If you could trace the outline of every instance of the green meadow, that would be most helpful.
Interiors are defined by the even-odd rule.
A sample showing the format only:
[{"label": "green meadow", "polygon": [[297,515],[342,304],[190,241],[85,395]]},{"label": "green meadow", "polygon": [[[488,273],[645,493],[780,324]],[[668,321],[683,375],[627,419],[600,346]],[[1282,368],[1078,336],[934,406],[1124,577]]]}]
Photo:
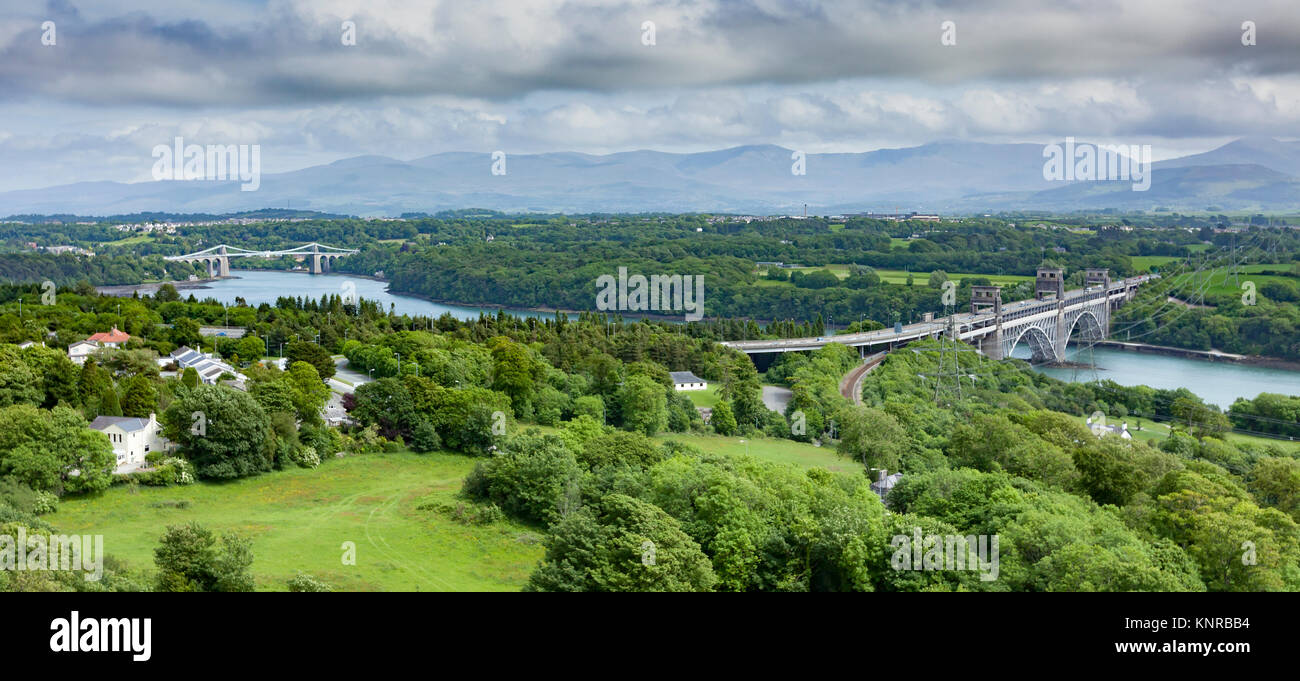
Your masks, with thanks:
[{"label": "green meadow", "polygon": [[[1028,275],[973,273],[954,273],[948,272],[949,279],[956,281],[966,278],[982,277],[990,279],[995,285],[1011,286],[1024,281],[1032,281],[1035,277]],[[823,266],[812,266],[791,268],[787,271],[801,271],[806,273],[818,270],[827,270],[841,279],[848,278],[852,266],[848,264],[831,264]],[[872,268],[884,283],[906,285],[909,273],[903,270]],[[913,279],[913,285],[927,286],[930,272],[911,272]],[[788,282],[774,281],[760,278],[757,283],[762,286],[789,286]],[[761,275],[766,273],[767,267],[760,267],[757,272]]]},{"label": "green meadow", "polygon": [[761,460],[795,465],[805,469],[819,467],[838,472],[854,473],[863,469],[860,464],[840,455],[831,447],[821,447],[785,439],[761,437],[757,438],[700,434],[669,433],[657,436],[658,441],[674,440],[695,446],[704,451],[732,455],[747,454]]},{"label": "green meadow", "polygon": [[[154,550],[166,526],[197,522],[218,533],[235,532],[251,538],[255,559],[252,567],[258,590],[284,591],[288,580],[301,571],[327,582],[340,591],[518,591],[543,555],[542,529],[504,520],[484,525],[464,524],[447,511],[463,501],[457,497],[463,480],[475,465],[475,457],[446,453],[428,454],[396,453],[359,455],[325,461],[319,468],[278,471],[226,483],[202,483],[181,487],[130,487],[119,484],[98,495],[66,498],[46,520],[66,534],[103,534],[106,552],[128,562],[132,568],[152,572]],[[789,440],[672,433],[657,437],[661,441],[672,439],[723,454],[749,454],[762,460],[853,473],[860,466],[828,449]],[[355,544],[355,565],[343,564],[344,541]]]},{"label": "green meadow", "polygon": [[[377,591],[518,591],[542,555],[541,530],[504,520],[481,526],[463,524],[432,507],[457,504],[457,494],[476,459],[456,454],[361,454],[324,462],[319,468],[281,471],[230,482],[164,488],[116,486],[97,496],[64,499],[55,513],[44,518],[64,533],[103,534],[106,553],[128,560],[133,568],[153,570],[153,551],[166,526],[195,521],[217,532],[235,531],[253,540],[253,568],[258,590],[286,590],[286,581],[301,571],[332,584],[336,590]],[[343,565],[343,542],[355,543],[355,565]]]}]

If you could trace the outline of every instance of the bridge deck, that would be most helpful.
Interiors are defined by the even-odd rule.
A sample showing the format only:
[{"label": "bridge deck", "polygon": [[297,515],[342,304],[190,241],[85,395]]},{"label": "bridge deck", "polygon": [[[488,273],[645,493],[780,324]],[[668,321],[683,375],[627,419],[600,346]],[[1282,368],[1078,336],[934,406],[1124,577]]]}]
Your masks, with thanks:
[{"label": "bridge deck", "polygon": [[[725,341],[720,344],[749,353],[782,352],[816,350],[831,342],[857,347],[869,346],[911,341],[923,337],[940,335],[949,327],[949,317],[943,317],[930,322],[921,322],[905,325],[899,333],[890,328],[864,333],[772,340]],[[1126,296],[1129,289],[1151,280],[1152,276],[1144,275],[1112,283],[1108,291],[1102,294],[1100,285],[1066,292],[1064,302],[1067,309],[1094,300],[1103,295],[1111,300]],[[1060,301],[1029,299],[1002,305],[1002,323],[1058,310]],[[998,318],[993,312],[976,314],[959,313],[952,315],[962,339],[986,335]]]}]

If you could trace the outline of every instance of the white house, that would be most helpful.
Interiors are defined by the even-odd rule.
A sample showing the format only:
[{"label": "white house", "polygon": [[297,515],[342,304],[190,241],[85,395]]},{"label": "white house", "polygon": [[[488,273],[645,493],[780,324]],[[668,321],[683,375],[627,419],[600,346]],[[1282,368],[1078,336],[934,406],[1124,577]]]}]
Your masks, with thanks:
[{"label": "white house", "polygon": [[69,345],[68,350],[69,359],[78,365],[84,365],[86,359],[100,348],[99,344],[88,340],[82,340]]},{"label": "white house", "polygon": [[110,332],[96,333],[84,340],[69,345],[68,352],[69,358],[78,365],[83,365],[88,357],[101,348],[120,348],[130,339],[129,335],[113,327]]},{"label": "white house", "polygon": [[115,473],[132,473],[146,465],[145,456],[148,452],[168,449],[170,444],[161,434],[161,425],[157,422],[155,414],[151,413],[148,419],[133,417],[98,416],[91,422],[90,427],[104,433],[109,437],[116,459]]},{"label": "white house", "polygon": [[870,483],[870,487],[880,498],[882,502],[892,489],[896,486],[903,476],[902,472],[889,475],[886,470],[881,469],[878,481]]},{"label": "white house", "polygon": [[196,370],[202,383],[211,385],[216,383],[222,374],[228,373],[235,377],[235,382],[242,383],[246,378],[232,366],[210,355],[182,346],[171,353],[170,360],[175,362],[183,373],[184,369],[192,367]]},{"label": "white house", "polygon": [[693,374],[692,372],[687,371],[685,372],[669,372],[676,391],[703,390],[707,388],[707,382],[703,379]]},{"label": "white house", "polygon": [[1101,419],[1094,423],[1092,418],[1088,418],[1086,422],[1090,430],[1099,438],[1109,435],[1117,435],[1123,439],[1133,439],[1124,421],[1120,426],[1111,425],[1106,425]]}]

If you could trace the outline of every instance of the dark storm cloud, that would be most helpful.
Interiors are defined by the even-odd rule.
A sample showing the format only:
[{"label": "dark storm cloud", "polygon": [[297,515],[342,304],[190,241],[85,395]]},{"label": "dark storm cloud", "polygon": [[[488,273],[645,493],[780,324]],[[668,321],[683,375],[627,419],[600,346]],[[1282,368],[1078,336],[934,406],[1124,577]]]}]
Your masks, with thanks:
[{"label": "dark storm cloud", "polygon": [[[1196,152],[1241,135],[1293,137],[1300,128],[1300,17],[1295,0],[1145,0],[1005,0],[897,2],[858,0],[148,0],[6,0],[0,8],[0,189],[103,179],[135,181],[149,177],[150,149],[179,135],[204,142],[261,143],[269,173],[361,154],[413,157],[443,151],[507,149],[514,153],[566,150],[600,153],[645,148],[680,151],[765,143],[818,152],[906,146],[941,139],[1049,142],[1068,135]],[[42,21],[57,23],[57,45],[42,46]],[[956,45],[940,45],[943,21],[955,22]],[[344,20],[356,24],[356,46],[341,44]],[[1243,21],[1255,22],[1256,46],[1242,45]],[[644,21],[654,22],[654,45],[642,44]]]},{"label": "dark storm cloud", "polygon": [[[11,34],[0,53],[0,98],[48,96],[59,100],[113,105],[238,106],[335,102],[386,96],[450,95],[510,99],[541,90],[615,92],[627,89],[793,84],[855,78],[883,78],[942,85],[977,79],[1004,82],[1093,77],[1195,79],[1241,74],[1294,75],[1300,52],[1300,14],[1291,0],[1252,3],[1124,2],[1033,3],[1020,0],[938,3],[729,0],[658,3],[490,0],[471,2],[270,2],[257,21],[224,21],[219,3],[196,4],[205,15],[186,21],[156,17],[146,9],[88,19],[68,0],[8,17]],[[60,23],[58,48],[41,48],[39,24],[47,16]],[[340,23],[346,18],[357,22],[357,46],[342,46]],[[940,21],[955,21],[957,45],[940,46]],[[1241,45],[1241,21],[1256,21],[1258,45]],[[641,23],[656,23],[656,46],[641,44]]]}]

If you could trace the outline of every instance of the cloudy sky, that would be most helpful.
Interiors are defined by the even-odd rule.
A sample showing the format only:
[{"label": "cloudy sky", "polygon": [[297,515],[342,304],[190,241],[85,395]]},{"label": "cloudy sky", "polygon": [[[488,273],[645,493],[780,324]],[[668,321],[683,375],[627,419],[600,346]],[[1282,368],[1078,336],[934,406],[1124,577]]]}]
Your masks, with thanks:
[{"label": "cloudy sky", "polygon": [[[693,151],[769,143],[813,152],[870,150],[952,139],[1046,143],[1069,136],[1093,141],[1152,145],[1156,159],[1202,151],[1244,135],[1294,139],[1300,132],[1300,15],[1296,0],[943,0],[919,3],[877,0],[630,0],[5,0],[0,11],[0,191],[96,180],[149,180],[152,148],[179,136],[198,144],[260,143],[263,172],[280,172],[367,153],[409,159],[444,151]],[[955,45],[942,45],[945,21],[955,25]],[[1254,22],[1254,45],[1242,45],[1245,21]],[[346,21],[355,25],[355,45],[343,44]]]}]

